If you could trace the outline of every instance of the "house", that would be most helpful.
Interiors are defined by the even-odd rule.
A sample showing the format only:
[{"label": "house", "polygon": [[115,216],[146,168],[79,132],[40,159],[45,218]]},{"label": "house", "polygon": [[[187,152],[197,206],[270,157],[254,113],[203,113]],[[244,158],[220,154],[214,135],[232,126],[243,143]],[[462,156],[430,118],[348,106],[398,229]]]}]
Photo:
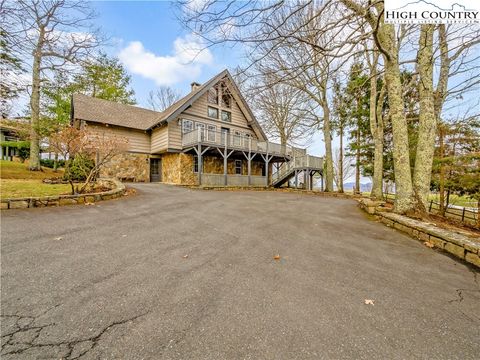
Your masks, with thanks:
[{"label": "house", "polygon": [[125,181],[158,182],[191,185],[224,186],[256,186],[281,185],[302,171],[311,179],[314,173],[322,174],[322,158],[306,155],[306,150],[269,142],[266,136],[232,78],[228,71],[225,70],[202,85],[195,82],[191,84],[191,92],[162,112],[158,112],[77,94],[72,96],[72,124],[76,126],[84,126],[97,134],[103,135],[114,134],[128,139],[128,152],[116,158],[104,172],[103,176],[115,176]]},{"label": "house", "polygon": [[22,143],[19,134],[19,125],[14,120],[8,120],[3,119],[0,123],[0,160],[7,160],[11,161],[18,158],[20,149],[19,150],[18,144]]}]

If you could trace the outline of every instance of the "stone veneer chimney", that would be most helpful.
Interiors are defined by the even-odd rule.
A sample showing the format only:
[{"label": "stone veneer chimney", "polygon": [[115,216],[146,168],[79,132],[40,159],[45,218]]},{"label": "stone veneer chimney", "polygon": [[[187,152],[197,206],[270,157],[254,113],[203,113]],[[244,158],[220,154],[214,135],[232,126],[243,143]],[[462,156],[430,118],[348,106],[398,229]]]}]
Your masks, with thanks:
[{"label": "stone veneer chimney", "polygon": [[201,85],[200,83],[196,82],[192,82],[191,85],[191,90],[192,92],[198,89]]}]

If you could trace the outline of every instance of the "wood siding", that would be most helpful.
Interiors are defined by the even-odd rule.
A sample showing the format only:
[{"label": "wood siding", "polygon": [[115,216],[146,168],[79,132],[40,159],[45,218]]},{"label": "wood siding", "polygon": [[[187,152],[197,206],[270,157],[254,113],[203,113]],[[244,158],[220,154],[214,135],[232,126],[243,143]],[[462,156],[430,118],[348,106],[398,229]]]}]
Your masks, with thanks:
[{"label": "wood siding", "polygon": [[119,137],[125,137],[128,141],[128,151],[132,152],[143,153],[149,154],[151,148],[150,139],[150,135],[144,131],[127,128],[124,128],[112,126],[106,126],[101,124],[93,123],[87,123],[87,129],[97,134],[102,135],[104,134],[108,136],[110,134]]},{"label": "wood siding", "polygon": [[168,127],[169,126],[165,125],[164,126],[157,128],[154,129],[151,134],[151,152],[154,153],[165,151],[168,149]]},{"label": "wood siding", "polygon": [[[181,149],[182,147],[181,141],[182,137],[181,130],[181,126],[178,125],[178,119],[184,119],[192,120],[196,123],[202,123],[206,125],[212,125],[216,126],[216,131],[220,132],[222,127],[229,128],[232,134],[237,131],[244,135],[248,134],[256,139],[257,137],[251,126],[248,125],[248,121],[239,107],[236,101],[232,98],[232,105],[230,109],[208,104],[208,96],[207,92],[188,108],[180,114],[179,118],[176,120],[170,122],[168,127],[169,149]],[[208,105],[219,109],[219,119],[209,118],[207,114]],[[231,111],[231,122],[226,122],[221,120],[221,110]]]}]

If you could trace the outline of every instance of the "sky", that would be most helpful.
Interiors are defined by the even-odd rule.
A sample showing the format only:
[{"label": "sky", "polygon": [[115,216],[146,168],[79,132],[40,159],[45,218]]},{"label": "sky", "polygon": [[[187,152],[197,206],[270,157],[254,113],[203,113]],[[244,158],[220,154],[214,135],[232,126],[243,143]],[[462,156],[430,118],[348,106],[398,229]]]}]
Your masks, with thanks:
[{"label": "sky", "polygon": [[[203,83],[226,68],[231,70],[243,62],[241,47],[219,46],[201,51],[204,47],[202,43],[185,29],[177,18],[179,9],[167,1],[96,1],[91,4],[98,14],[97,23],[110,38],[111,45],[104,51],[113,56],[117,56],[132,77],[131,86],[134,91],[138,106],[147,106],[146,102],[149,92],[159,86],[169,86],[185,94],[190,91],[190,84],[194,81]],[[309,147],[309,152],[313,155],[324,155],[322,137],[319,133],[313,140]]]}]

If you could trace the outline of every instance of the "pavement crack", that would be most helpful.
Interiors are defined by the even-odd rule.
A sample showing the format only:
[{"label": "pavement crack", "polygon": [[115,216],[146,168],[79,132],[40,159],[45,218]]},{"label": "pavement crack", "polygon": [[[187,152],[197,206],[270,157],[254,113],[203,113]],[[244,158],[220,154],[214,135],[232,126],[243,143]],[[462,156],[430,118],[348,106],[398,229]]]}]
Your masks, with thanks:
[{"label": "pavement crack", "polygon": [[[2,355],[21,354],[26,351],[33,348],[54,347],[66,346],[68,350],[64,358],[70,360],[79,359],[97,346],[103,335],[111,329],[133,321],[147,314],[148,312],[125,319],[113,322],[103,328],[95,335],[87,338],[56,342],[36,343],[42,331],[45,327],[54,325],[56,324],[49,324],[41,326],[35,326],[27,328],[26,327],[20,328],[13,332],[8,334],[3,335],[1,336],[9,339],[5,342],[2,342]],[[36,332],[32,339],[28,341],[13,342],[14,335],[19,332],[26,331],[29,330],[35,330]],[[86,343],[88,346],[77,354],[74,354],[75,347],[82,343]],[[10,346],[23,346],[23,347],[9,351],[3,351],[7,345]],[[15,315],[4,315],[7,316],[17,316]]]},{"label": "pavement crack", "polygon": [[456,289],[457,297],[456,299],[449,300],[448,303],[459,302],[459,303],[463,301],[464,299],[462,291],[466,289]]}]

